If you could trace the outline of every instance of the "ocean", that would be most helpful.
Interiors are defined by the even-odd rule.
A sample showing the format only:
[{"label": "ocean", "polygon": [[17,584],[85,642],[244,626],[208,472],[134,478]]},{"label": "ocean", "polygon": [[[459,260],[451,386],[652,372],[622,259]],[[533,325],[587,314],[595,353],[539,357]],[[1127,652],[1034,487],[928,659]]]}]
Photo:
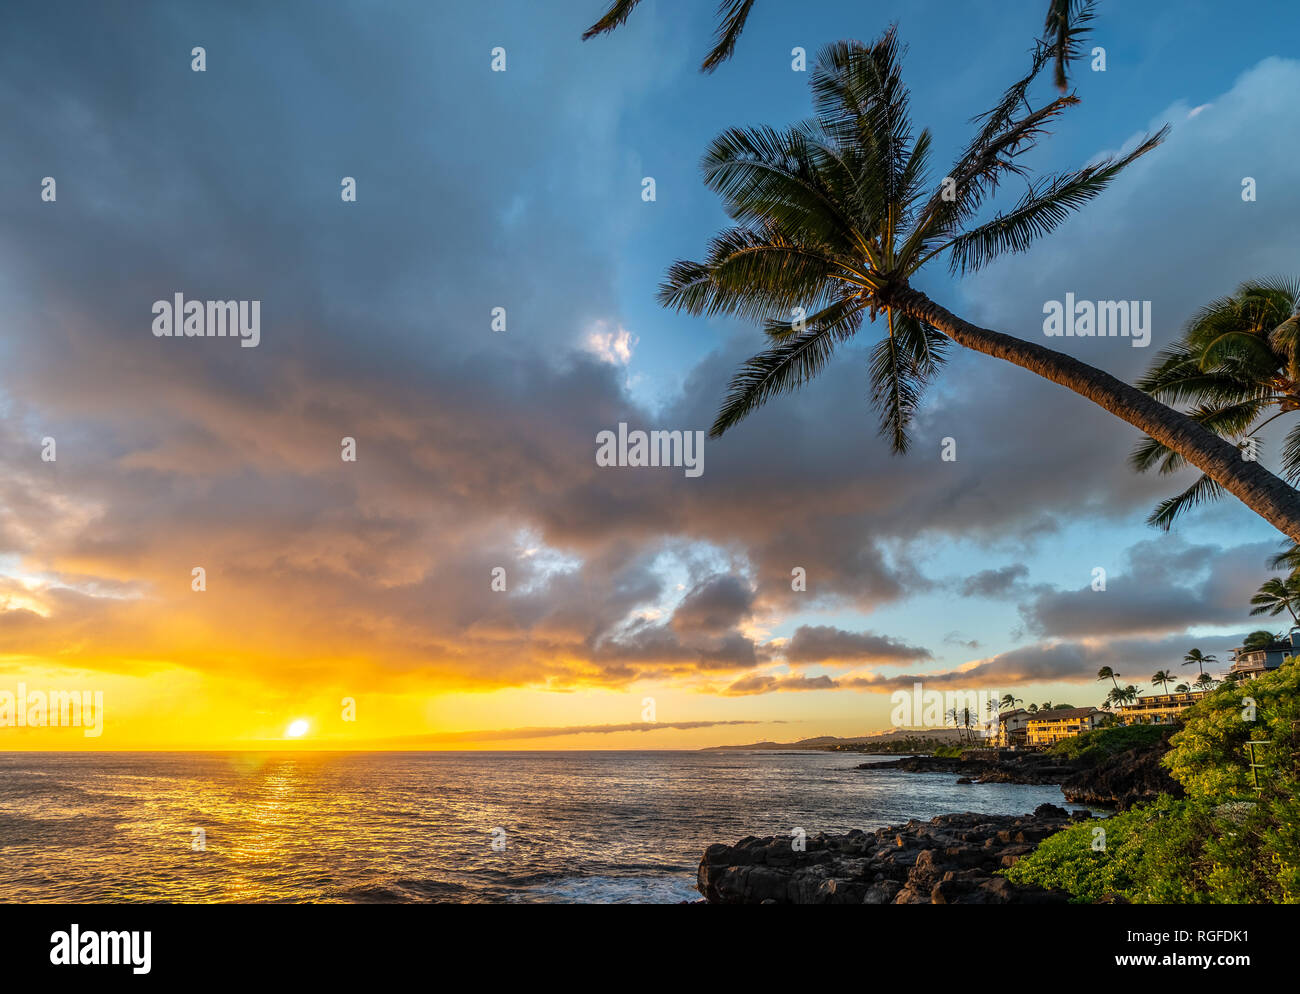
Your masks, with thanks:
[{"label": "ocean", "polygon": [[1055,786],[956,785],[956,775],[857,770],[863,760],[892,758],[816,752],[662,752],[220,753],[0,753],[0,902],[353,902],[670,903],[696,900],[695,871],[707,845],[759,835],[867,830],[949,812],[1027,813],[1046,801],[1070,807]]}]

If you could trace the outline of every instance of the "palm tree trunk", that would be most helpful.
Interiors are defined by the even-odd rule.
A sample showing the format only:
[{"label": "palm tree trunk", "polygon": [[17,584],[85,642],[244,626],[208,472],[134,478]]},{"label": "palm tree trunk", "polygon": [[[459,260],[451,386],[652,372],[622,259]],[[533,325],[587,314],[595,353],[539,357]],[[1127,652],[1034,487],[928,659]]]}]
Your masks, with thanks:
[{"label": "palm tree trunk", "polygon": [[1168,407],[1140,390],[1070,356],[1012,336],[978,327],[956,316],[920,292],[906,286],[890,288],[884,302],[940,330],[961,346],[1013,363],[1082,395],[1175,451],[1295,541],[1300,542],[1300,493],[1256,462],[1243,459],[1240,449],[1210,432],[1185,415]]}]

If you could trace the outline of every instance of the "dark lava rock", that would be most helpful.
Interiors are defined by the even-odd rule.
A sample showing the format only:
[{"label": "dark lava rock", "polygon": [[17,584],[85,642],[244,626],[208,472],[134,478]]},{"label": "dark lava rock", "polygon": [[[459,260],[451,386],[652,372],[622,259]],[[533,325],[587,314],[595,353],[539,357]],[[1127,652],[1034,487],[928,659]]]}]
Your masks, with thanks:
[{"label": "dark lava rock", "polygon": [[707,849],[698,872],[698,888],[709,903],[882,904],[965,904],[1062,903],[1067,895],[1013,884],[996,873],[1032,850],[1037,841],[1070,825],[1072,818],[1063,808],[1042,804],[1033,815],[1004,816],[969,813],[941,815],[925,823],[917,820],[869,833],[858,831],[836,836],[822,833],[807,838],[805,851],[794,851],[790,837],[745,838],[733,846],[714,844]]},{"label": "dark lava rock", "polygon": [[1096,767],[1079,771],[1062,782],[1062,789],[1067,799],[1072,802],[1108,806],[1125,809],[1139,803],[1153,801],[1161,794],[1168,794],[1180,799],[1185,795],[1180,784],[1171,777],[1159,761],[1169,748],[1167,736],[1162,740],[1149,746],[1134,748],[1104,761]]}]

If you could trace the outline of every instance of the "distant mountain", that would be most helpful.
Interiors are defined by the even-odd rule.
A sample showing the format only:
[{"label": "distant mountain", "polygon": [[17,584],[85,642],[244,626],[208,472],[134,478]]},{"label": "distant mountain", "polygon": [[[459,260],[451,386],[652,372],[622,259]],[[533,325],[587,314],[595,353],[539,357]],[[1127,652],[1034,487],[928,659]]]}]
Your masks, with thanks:
[{"label": "distant mountain", "polygon": [[910,738],[949,741],[956,741],[966,736],[965,730],[953,728],[919,728],[915,729],[895,729],[885,732],[856,737],[819,736],[790,742],[777,742],[769,741],[740,745],[730,745],[707,747],[700,751],[796,750],[800,749],[817,750],[865,745],[882,744],[893,740]]}]

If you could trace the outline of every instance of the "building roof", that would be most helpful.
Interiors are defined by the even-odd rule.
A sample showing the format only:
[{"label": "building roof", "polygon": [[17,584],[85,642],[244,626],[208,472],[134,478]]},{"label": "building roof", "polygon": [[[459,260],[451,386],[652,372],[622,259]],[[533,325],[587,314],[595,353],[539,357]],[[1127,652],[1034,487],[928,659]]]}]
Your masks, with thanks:
[{"label": "building roof", "polygon": [[1017,708],[1013,710],[1005,712],[999,712],[998,717],[999,722],[1005,721],[1013,717],[1030,713],[1022,708]]},{"label": "building roof", "polygon": [[1099,711],[1094,707],[1084,707],[1065,709],[1040,711],[1030,716],[1030,721],[1055,721],[1081,718]]}]

